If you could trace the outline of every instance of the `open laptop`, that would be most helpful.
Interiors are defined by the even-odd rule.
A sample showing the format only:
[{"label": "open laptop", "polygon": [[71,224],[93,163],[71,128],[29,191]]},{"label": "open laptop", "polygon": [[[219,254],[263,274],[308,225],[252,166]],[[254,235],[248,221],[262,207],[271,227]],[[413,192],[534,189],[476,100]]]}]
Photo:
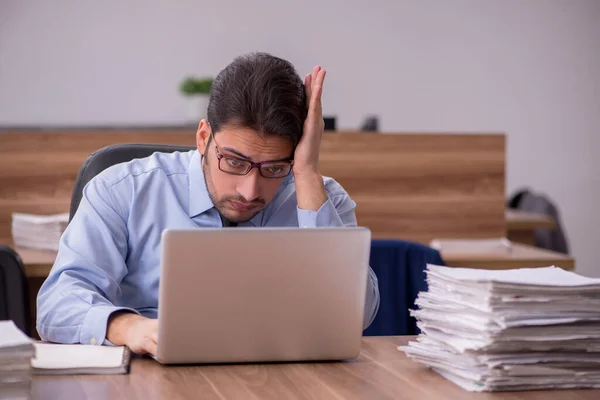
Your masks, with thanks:
[{"label": "open laptop", "polygon": [[340,360],[357,358],[360,352],[370,251],[371,233],[367,228],[251,228],[239,227],[183,230],[169,229],[163,231],[158,315],[159,323],[158,350],[155,358],[162,363],[220,363]]}]

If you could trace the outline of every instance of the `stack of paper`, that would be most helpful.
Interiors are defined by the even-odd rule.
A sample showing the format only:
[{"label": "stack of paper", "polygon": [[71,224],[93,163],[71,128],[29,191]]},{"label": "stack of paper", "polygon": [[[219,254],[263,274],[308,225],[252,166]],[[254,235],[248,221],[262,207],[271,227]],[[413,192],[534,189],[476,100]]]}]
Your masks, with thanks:
[{"label": "stack of paper", "polygon": [[410,357],[429,366],[441,375],[469,391],[488,391],[566,388],[600,388],[600,279],[591,279],[554,267],[508,270],[488,270],[455,268],[427,265],[428,291],[419,293],[416,303],[419,310],[410,310],[422,332],[416,339],[400,349]]},{"label": "stack of paper", "polygon": [[0,399],[26,399],[29,397],[31,384],[31,361],[35,354],[35,348],[32,340],[16,327],[12,321],[0,321]]},{"label": "stack of paper", "polygon": [[18,247],[24,247],[57,251],[60,238],[67,226],[69,214],[65,213],[44,216],[19,213],[12,213],[12,235],[14,243]]}]

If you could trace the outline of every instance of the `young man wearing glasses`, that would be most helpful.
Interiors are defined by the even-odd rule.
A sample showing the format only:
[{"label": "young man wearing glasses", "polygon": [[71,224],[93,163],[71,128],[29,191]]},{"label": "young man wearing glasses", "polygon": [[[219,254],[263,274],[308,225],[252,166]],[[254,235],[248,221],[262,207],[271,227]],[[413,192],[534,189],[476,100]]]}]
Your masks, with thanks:
[{"label": "young man wearing glasses", "polygon": [[[319,150],[324,127],[321,109],[321,93],[326,72],[318,66],[302,80],[289,62],[264,53],[254,53],[237,58],[216,77],[211,90],[207,119],[200,122],[196,134],[197,150],[186,153],[156,153],[150,157],[114,166],[99,174],[86,185],[78,210],[61,239],[57,260],[38,296],[38,331],[42,339],[62,343],[105,344],[127,345],[133,352],[156,354],[157,340],[157,315],[161,233],[166,228],[193,228],[231,226],[272,227],[282,226],[313,227],[333,227],[356,226],[355,204],[341,186],[332,179],[321,176],[319,169]],[[373,320],[379,304],[378,280],[370,269],[365,314],[365,328]]]}]

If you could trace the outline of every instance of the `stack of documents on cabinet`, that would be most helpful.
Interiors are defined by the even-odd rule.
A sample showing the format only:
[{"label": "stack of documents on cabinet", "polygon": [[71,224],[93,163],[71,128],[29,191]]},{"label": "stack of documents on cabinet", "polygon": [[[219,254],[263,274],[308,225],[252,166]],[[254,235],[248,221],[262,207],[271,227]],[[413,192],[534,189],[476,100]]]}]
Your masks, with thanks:
[{"label": "stack of documents on cabinet", "polygon": [[58,251],[59,242],[62,235],[68,224],[69,213],[65,213],[50,215],[38,215],[19,213],[12,213],[12,235],[15,246],[47,250]]},{"label": "stack of documents on cabinet", "polygon": [[29,397],[31,385],[31,361],[35,354],[35,348],[32,340],[27,336],[11,321],[0,321],[0,399],[25,399]]},{"label": "stack of documents on cabinet", "polygon": [[417,339],[400,348],[411,358],[425,364],[444,377],[469,391],[489,391],[567,388],[600,388],[600,279],[591,279],[554,267],[507,270],[490,270],[455,268],[427,265],[428,291],[419,293],[416,303],[419,309],[411,311],[421,332]]},{"label": "stack of documents on cabinet", "polygon": [[443,253],[456,253],[481,254],[492,255],[499,254],[499,255],[512,253],[513,247],[512,243],[505,236],[500,238],[486,239],[435,239],[430,242],[430,247],[431,247]]}]

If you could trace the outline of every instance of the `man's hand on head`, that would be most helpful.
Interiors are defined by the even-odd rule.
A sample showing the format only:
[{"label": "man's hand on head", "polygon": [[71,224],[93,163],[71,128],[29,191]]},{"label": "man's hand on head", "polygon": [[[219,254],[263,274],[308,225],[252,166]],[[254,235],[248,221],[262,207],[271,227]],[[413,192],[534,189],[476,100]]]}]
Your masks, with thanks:
[{"label": "man's hand on head", "polygon": [[320,66],[316,66],[311,74],[307,74],[304,81],[307,100],[307,117],[304,124],[302,137],[295,150],[293,171],[296,187],[297,201],[300,209],[317,211],[327,200],[327,196],[322,178],[319,169],[319,155],[321,142],[324,129],[324,122],[322,114],[322,90],[326,72]]},{"label": "man's hand on head", "polygon": [[116,345],[126,345],[133,352],[137,354],[150,354],[156,357],[158,338],[158,319],[151,319],[129,312],[115,312],[109,319],[107,330],[107,339],[112,343]]}]

